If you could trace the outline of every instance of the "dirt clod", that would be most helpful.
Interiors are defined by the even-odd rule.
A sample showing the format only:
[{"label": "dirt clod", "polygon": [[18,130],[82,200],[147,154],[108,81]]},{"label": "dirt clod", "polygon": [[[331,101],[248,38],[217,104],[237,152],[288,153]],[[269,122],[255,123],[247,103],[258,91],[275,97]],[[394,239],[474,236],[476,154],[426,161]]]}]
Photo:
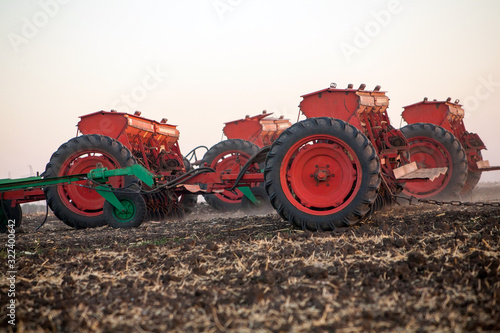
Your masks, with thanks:
[{"label": "dirt clod", "polygon": [[425,255],[420,252],[416,251],[414,252],[410,252],[408,255],[408,264],[410,269],[417,268],[422,266],[426,264],[427,262]]}]

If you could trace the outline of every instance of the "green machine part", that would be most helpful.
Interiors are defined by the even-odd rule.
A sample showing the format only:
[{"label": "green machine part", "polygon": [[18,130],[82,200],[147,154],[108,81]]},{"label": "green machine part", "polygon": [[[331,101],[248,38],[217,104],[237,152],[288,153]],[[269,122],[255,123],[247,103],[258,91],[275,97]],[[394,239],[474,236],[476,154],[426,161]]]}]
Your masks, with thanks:
[{"label": "green machine part", "polygon": [[[107,168],[97,167],[86,174],[78,174],[66,176],[49,178],[35,177],[31,177],[15,179],[0,179],[0,192],[17,190],[38,189],[50,186],[67,184],[88,179],[101,183],[105,183],[109,177],[120,176],[134,176],[150,187],[154,186],[155,182],[154,180],[156,176],[141,165],[136,164],[124,168],[109,170]],[[126,210],[116,197],[112,189],[104,185],[96,185],[96,191],[114,206],[121,211]]]},{"label": "green machine part", "polygon": [[242,187],[237,187],[243,194],[246,197],[250,200],[253,204],[258,205],[260,202],[255,196],[250,187],[246,186]]},{"label": "green machine part", "polygon": [[[134,164],[125,168],[109,170],[106,168],[99,168],[91,170],[88,174],[88,178],[100,182],[105,182],[109,177],[118,176],[124,176],[131,175],[136,177],[147,185],[151,187],[154,185],[154,181],[155,175],[149,171],[143,166],[138,164]],[[118,199],[113,191],[109,187],[102,185],[96,186],[96,191],[106,200],[118,210],[122,212],[126,212],[127,208],[123,206],[122,202]]]}]

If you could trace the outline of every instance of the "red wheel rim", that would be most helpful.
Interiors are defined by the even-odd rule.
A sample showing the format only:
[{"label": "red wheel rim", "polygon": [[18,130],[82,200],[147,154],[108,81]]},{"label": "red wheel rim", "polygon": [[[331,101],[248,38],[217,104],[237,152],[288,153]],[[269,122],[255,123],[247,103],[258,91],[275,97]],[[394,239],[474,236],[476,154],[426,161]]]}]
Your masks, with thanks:
[{"label": "red wheel rim", "polygon": [[[94,190],[77,185],[85,185],[87,181],[81,181],[71,185],[58,186],[58,192],[59,196],[64,204],[71,210],[79,215],[88,216],[96,216],[101,214],[105,199]],[[104,153],[92,150],[78,152],[68,157],[62,165],[60,170],[58,176],[87,173],[91,170],[96,168],[97,163],[101,163],[106,168],[111,169],[115,169],[120,167],[119,163],[112,157]],[[114,187],[123,187],[123,177],[112,177],[107,183]]]},{"label": "red wheel rim", "polygon": [[[240,151],[235,150],[233,151],[227,151],[217,156],[212,162],[210,166],[215,169],[220,178],[224,174],[238,174],[241,169],[248,160],[250,156]],[[234,204],[240,203],[243,196],[243,193],[237,189],[233,191],[224,191],[220,193],[213,194],[220,200],[227,203]]]},{"label": "red wheel rim", "polygon": [[450,154],[438,141],[431,140],[426,137],[415,137],[410,139],[409,138],[411,162],[416,162],[419,169],[424,168],[429,168],[448,167],[448,171],[445,175],[441,175],[432,181],[424,181],[420,182],[406,183],[404,190],[404,193],[408,195],[416,195],[420,198],[426,198],[434,196],[438,194],[445,189],[451,178],[447,175],[451,175],[453,171],[453,167]]},{"label": "red wheel rim", "polygon": [[361,165],[357,156],[348,144],[336,137],[327,135],[315,135],[303,139],[294,144],[288,151],[284,158],[280,168],[280,181],[285,195],[290,202],[298,209],[309,214],[318,215],[329,215],[340,211],[350,204],[358,192],[361,185],[362,176]]}]

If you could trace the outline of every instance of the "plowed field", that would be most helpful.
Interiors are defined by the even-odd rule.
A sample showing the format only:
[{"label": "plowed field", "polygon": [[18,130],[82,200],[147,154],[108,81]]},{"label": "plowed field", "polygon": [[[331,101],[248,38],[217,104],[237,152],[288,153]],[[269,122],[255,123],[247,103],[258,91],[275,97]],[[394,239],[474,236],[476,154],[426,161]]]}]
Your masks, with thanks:
[{"label": "plowed field", "polygon": [[[301,332],[430,331],[500,331],[500,207],[433,205],[397,206],[376,213],[368,220],[347,229],[326,233],[313,233],[292,228],[275,214],[254,217],[238,214],[223,216],[200,204],[196,212],[179,221],[149,222],[134,230],[116,230],[106,227],[87,230],[74,230],[52,217],[38,232],[33,231],[44,216],[26,215],[21,232],[16,233],[16,327],[17,331],[92,332],[194,332],[199,331],[268,332]],[[500,202],[500,184],[480,185],[471,199]],[[9,287],[5,273],[7,269],[5,263],[0,274],[2,330],[13,331],[6,319],[6,297]],[[2,264],[7,260],[4,246],[1,251]],[[1,234],[0,242],[6,245],[7,235]]]}]

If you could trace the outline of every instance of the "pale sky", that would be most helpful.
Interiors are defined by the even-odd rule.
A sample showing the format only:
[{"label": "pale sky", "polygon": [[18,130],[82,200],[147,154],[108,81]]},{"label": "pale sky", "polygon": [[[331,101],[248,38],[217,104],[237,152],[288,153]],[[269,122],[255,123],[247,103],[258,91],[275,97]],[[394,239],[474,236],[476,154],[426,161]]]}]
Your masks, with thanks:
[{"label": "pale sky", "polygon": [[[424,97],[441,100],[450,97],[464,102],[466,129],[479,134],[489,149],[482,154],[493,165],[500,165],[500,41],[500,0],[387,1],[287,0],[167,0],[160,1],[110,0],[0,0],[0,109],[1,115],[0,178],[30,176],[30,169],[43,172],[51,155],[62,144],[76,135],[76,125],[81,115],[114,108],[124,112],[141,111],[143,116],[160,121],[164,116],[173,124],[179,125],[181,150],[186,154],[191,148],[200,145],[212,146],[221,140],[223,123],[266,110],[296,120],[301,95],[328,87],[331,81],[342,87],[364,83],[371,89],[379,83],[390,98],[389,114],[394,127],[400,127],[402,107],[420,101]],[[483,173],[481,181],[500,181],[500,171]]]}]

